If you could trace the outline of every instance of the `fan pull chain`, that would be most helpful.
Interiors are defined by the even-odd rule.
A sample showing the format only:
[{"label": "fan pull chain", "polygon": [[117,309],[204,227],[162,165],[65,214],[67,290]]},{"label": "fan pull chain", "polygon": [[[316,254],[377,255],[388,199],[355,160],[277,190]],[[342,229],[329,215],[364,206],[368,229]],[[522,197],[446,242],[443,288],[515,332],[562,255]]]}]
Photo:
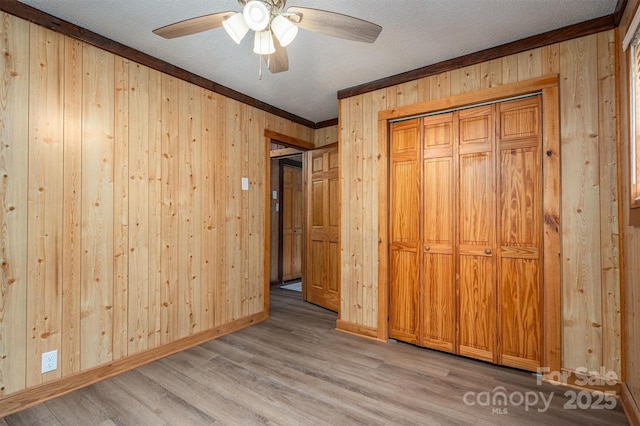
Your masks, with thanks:
[{"label": "fan pull chain", "polygon": [[260,55],[258,55],[259,65],[259,80],[262,80],[262,56]]}]

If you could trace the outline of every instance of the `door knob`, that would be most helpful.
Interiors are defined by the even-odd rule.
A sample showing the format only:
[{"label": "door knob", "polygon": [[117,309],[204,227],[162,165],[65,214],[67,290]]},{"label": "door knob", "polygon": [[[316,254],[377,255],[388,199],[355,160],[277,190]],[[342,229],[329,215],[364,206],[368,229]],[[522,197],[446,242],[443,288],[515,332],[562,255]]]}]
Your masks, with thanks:
[{"label": "door knob", "polygon": [[430,246],[429,245],[425,245],[424,248],[425,251],[429,251],[430,250]]},{"label": "door knob", "polygon": [[492,252],[491,248],[486,248],[485,250],[485,254],[490,255]]}]

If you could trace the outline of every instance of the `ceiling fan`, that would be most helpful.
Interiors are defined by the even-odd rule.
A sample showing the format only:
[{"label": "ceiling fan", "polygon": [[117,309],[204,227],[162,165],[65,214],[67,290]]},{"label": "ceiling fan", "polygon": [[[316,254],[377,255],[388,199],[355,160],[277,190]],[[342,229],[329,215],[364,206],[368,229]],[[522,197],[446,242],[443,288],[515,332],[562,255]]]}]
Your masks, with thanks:
[{"label": "ceiling fan", "polygon": [[254,52],[264,57],[270,71],[275,74],[289,69],[286,47],[292,42],[300,28],[343,39],[371,43],[376,40],[382,29],[379,25],[354,17],[324,10],[300,7],[290,7],[285,11],[286,0],[238,0],[243,12],[229,11],[206,15],[181,21],[153,30],[154,34],[170,39],[194,34],[223,26],[232,39],[239,44],[251,28],[254,32]]}]

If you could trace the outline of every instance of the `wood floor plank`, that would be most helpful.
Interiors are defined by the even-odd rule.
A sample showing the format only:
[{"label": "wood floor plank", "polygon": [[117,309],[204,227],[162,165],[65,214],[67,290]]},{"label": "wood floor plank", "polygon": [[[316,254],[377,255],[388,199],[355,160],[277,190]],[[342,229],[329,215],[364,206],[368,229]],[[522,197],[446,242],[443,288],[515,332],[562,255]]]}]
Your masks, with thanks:
[{"label": "wood floor plank", "polygon": [[[116,424],[215,425],[347,425],[356,424],[379,425],[561,425],[628,425],[619,402],[614,409],[571,408],[572,390],[547,384],[537,385],[535,376],[529,373],[397,342],[384,343],[337,332],[335,328],[336,313],[302,302],[299,292],[271,289],[271,315],[268,321],[206,343],[7,417],[0,419],[0,426],[17,424],[112,425]],[[481,395],[492,397],[500,391],[515,399],[506,405],[484,405]],[[528,407],[517,403],[520,397],[543,396],[551,401],[547,410],[541,401]],[[586,393],[581,398],[595,401],[596,396]]]}]

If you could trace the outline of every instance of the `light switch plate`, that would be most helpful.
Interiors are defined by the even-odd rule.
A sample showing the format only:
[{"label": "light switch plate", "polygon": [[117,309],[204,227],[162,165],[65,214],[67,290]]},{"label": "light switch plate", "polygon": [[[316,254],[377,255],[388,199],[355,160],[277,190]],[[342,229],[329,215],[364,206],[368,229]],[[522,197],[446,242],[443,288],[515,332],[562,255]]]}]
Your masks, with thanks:
[{"label": "light switch plate", "polygon": [[242,177],[242,190],[246,191],[249,190],[249,179],[246,177]]},{"label": "light switch plate", "polygon": [[273,200],[277,200],[278,193],[277,192],[277,191],[273,190],[275,191],[272,191],[272,198]]}]

